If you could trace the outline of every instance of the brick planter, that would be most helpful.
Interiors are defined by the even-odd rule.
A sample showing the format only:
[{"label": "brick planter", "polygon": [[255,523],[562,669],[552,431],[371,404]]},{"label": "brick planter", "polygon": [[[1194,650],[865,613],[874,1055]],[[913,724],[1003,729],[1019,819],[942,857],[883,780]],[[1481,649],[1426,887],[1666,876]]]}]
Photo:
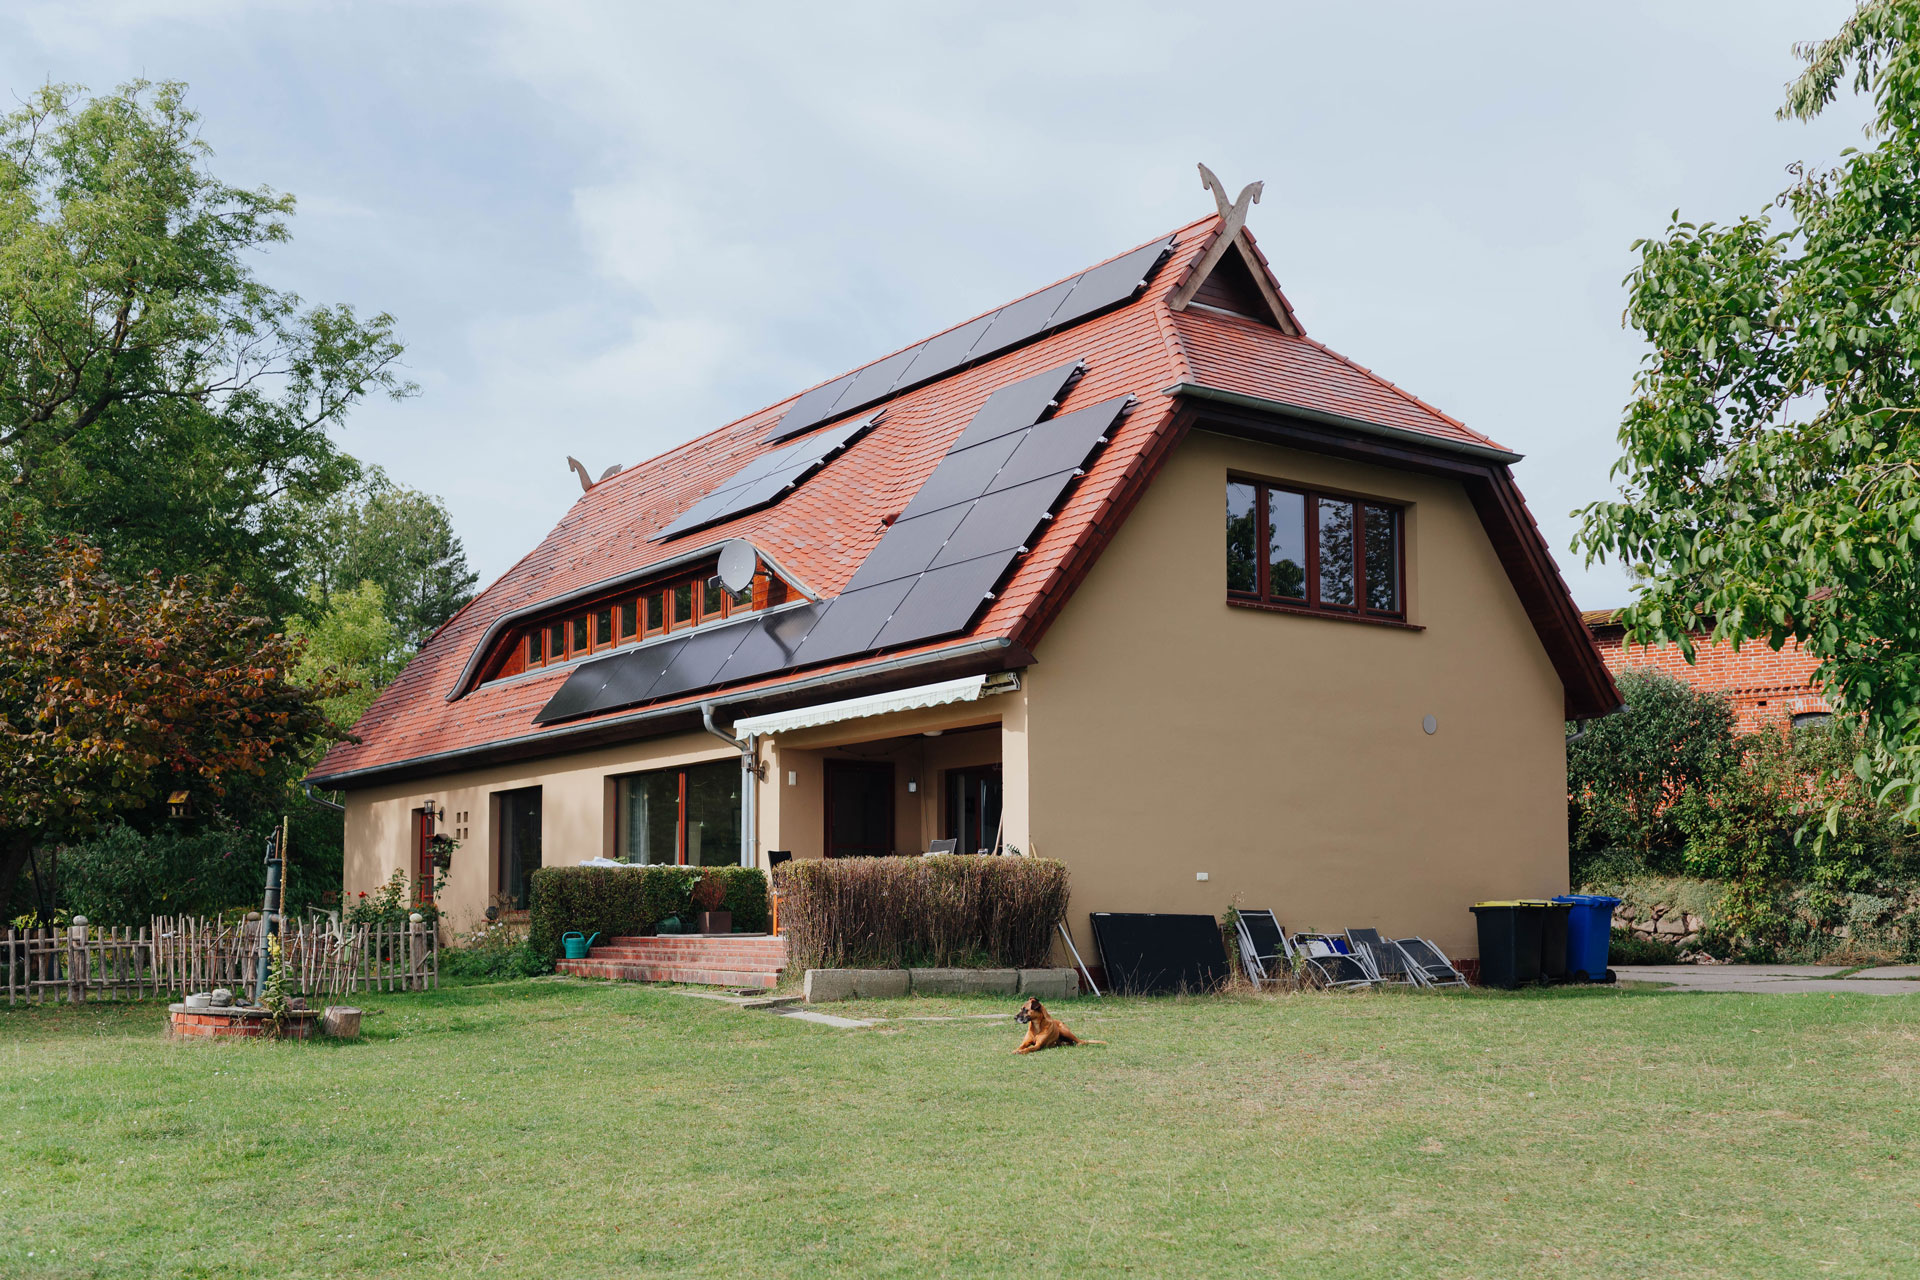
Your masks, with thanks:
[{"label": "brick planter", "polygon": [[[253,1007],[189,1008],[183,1003],[169,1004],[170,1034],[182,1038],[224,1039],[231,1038],[262,1038],[268,1034],[267,1025],[270,1016],[267,1010]],[[289,1025],[282,1038],[300,1040],[311,1038],[320,1015],[318,1010],[299,1010],[291,1013]]]}]

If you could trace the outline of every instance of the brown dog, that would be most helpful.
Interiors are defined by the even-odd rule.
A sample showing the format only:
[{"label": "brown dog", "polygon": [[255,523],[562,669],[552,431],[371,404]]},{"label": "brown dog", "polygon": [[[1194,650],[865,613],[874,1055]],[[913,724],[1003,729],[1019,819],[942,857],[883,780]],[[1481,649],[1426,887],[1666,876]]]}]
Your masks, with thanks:
[{"label": "brown dog", "polygon": [[1038,998],[1030,997],[1015,1016],[1016,1021],[1026,1025],[1026,1033],[1014,1053],[1025,1054],[1038,1050],[1061,1045],[1102,1044],[1107,1042],[1095,1040],[1083,1040],[1077,1037],[1061,1022],[1051,1017]]}]

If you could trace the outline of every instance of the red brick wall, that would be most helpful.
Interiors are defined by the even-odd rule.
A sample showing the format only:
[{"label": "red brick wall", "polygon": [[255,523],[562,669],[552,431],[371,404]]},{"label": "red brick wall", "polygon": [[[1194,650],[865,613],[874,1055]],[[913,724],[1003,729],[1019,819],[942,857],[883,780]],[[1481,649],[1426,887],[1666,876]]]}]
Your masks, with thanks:
[{"label": "red brick wall", "polygon": [[1604,623],[1590,626],[1596,643],[1609,669],[1617,675],[1629,669],[1653,669],[1702,689],[1726,694],[1736,713],[1736,730],[1743,733],[1786,722],[1792,715],[1831,710],[1810,677],[1819,663],[1791,640],[1777,653],[1762,642],[1745,643],[1738,653],[1723,645],[1704,643],[1696,645],[1695,661],[1690,665],[1675,645],[1624,645],[1622,628]]}]

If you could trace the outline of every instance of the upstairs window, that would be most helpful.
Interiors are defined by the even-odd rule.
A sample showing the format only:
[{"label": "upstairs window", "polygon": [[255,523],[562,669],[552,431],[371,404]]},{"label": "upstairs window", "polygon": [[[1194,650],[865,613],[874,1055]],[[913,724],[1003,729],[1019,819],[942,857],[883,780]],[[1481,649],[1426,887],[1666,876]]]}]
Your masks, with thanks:
[{"label": "upstairs window", "polygon": [[1403,509],[1399,506],[1301,488],[1229,478],[1226,497],[1227,587],[1229,601],[1357,617],[1404,620]]}]

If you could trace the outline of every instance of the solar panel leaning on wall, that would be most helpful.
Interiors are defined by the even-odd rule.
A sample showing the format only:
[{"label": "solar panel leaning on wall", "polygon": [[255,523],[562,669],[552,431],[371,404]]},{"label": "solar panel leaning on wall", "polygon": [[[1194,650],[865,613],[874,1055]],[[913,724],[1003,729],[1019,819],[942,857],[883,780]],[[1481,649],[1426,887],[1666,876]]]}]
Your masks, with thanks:
[{"label": "solar panel leaning on wall", "polygon": [[892,647],[924,642],[965,629],[1134,400],[1129,394],[1046,419],[1086,369],[1083,361],[1073,361],[993,391],[837,598],[759,613],[618,652],[579,667],[534,719],[543,724]]},{"label": "solar panel leaning on wall", "polygon": [[1142,247],[978,318],[802,394],[765,438],[768,443],[781,441],[977,362],[999,354],[1043,334],[1053,332],[1133,299],[1147,284],[1174,247],[1173,236]]}]

